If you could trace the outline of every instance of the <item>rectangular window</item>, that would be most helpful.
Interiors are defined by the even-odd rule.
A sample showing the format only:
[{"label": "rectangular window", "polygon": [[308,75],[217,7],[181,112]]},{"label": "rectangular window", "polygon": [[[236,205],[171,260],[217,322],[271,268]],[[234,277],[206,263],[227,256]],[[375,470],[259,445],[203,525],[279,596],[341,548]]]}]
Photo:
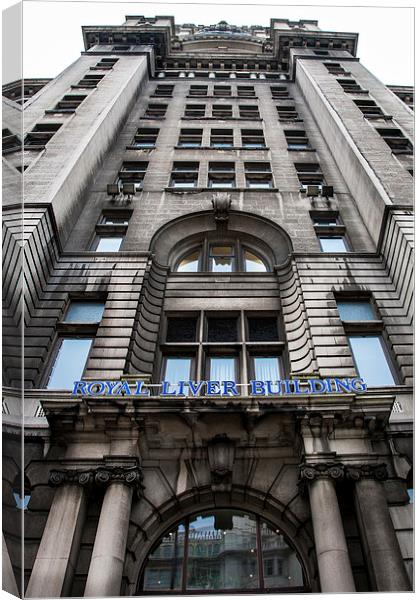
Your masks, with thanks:
[{"label": "rectangular window", "polygon": [[130,183],[135,185],[135,189],[138,190],[142,189],[143,185],[143,181],[145,176],[148,165],[148,161],[124,161],[122,165],[118,174],[117,183],[124,184],[128,184]]},{"label": "rectangular window", "polygon": [[248,340],[254,342],[274,342],[279,341],[277,321],[276,317],[254,317],[248,316]]},{"label": "rectangular window", "polygon": [[281,379],[280,361],[279,357],[265,356],[253,356],[252,358],[254,370],[254,375],[256,380],[263,381],[276,381]]},{"label": "rectangular window", "polygon": [[235,177],[235,163],[231,162],[209,162],[208,187],[213,188],[234,188],[236,184]]},{"label": "rectangular window", "polygon": [[182,188],[193,188],[197,187],[198,183],[199,162],[191,162],[177,161],[173,163],[173,168],[171,176],[170,185],[171,187]]},{"label": "rectangular window", "polygon": [[322,252],[328,252],[332,253],[341,252],[348,252],[348,248],[346,244],[344,236],[327,236],[329,237],[318,236]]},{"label": "rectangular window", "polygon": [[119,59],[117,58],[102,58],[96,65],[97,68],[106,69],[112,69],[113,67]]},{"label": "rectangular window", "polygon": [[395,127],[391,128],[376,128],[376,130],[379,134],[384,140],[391,149],[394,154],[406,154],[413,155],[413,147],[410,141],[406,138],[401,130]]},{"label": "rectangular window", "polygon": [[295,163],[295,167],[300,184],[302,190],[306,190],[308,186],[319,186],[325,185],[325,181],[324,176],[318,163]]},{"label": "rectangular window", "polygon": [[242,146],[245,148],[265,148],[266,144],[263,131],[262,129],[241,129]]},{"label": "rectangular window", "polygon": [[137,148],[155,148],[158,135],[159,135],[159,128],[138,128],[132,145]]},{"label": "rectangular window", "polygon": [[181,129],[179,138],[178,142],[178,146],[183,147],[189,148],[200,147],[202,143],[203,130],[201,129],[183,128],[185,129]]},{"label": "rectangular window", "polygon": [[105,74],[87,74],[79,81],[76,87],[89,88],[93,88],[97,87],[97,86],[105,76]]},{"label": "rectangular window", "polygon": [[209,256],[209,266],[211,271],[216,272],[232,272],[234,269],[234,246],[222,246],[214,245],[210,247]]},{"label": "rectangular window", "polygon": [[264,188],[272,188],[273,186],[272,176],[270,163],[259,163],[245,162],[244,166],[245,168],[245,173],[246,187],[249,188],[263,189]]},{"label": "rectangular window", "polygon": [[362,98],[364,99],[357,99],[353,100],[353,101],[366,118],[379,118],[385,115],[384,114],[380,107],[376,103],[373,99],[368,99]]},{"label": "rectangular window", "polygon": [[270,89],[271,89],[272,97],[273,99],[284,98],[288,98],[289,96],[289,92],[287,87],[285,86],[271,86]]},{"label": "rectangular window", "polygon": [[181,381],[190,381],[192,373],[193,357],[189,356],[165,356],[164,376],[164,380],[169,382],[175,386]]},{"label": "rectangular window", "polygon": [[164,84],[162,85],[157,85],[156,90],[155,88],[154,96],[161,97],[172,97],[173,89],[174,89],[174,85],[168,85]]},{"label": "rectangular window", "polygon": [[95,242],[93,249],[97,252],[118,252],[123,240],[123,236],[98,236]]},{"label": "rectangular window", "polygon": [[56,105],[54,109],[55,112],[74,112],[79,105],[86,99],[87,95],[69,95],[64,96]]},{"label": "rectangular window", "polygon": [[346,93],[357,93],[363,91],[359,84],[355,81],[356,80],[345,78],[347,79],[337,79],[337,81],[342,88]]},{"label": "rectangular window", "polygon": [[238,339],[238,319],[230,317],[229,318],[221,317],[207,317],[207,342],[236,342]]},{"label": "rectangular window", "polygon": [[210,142],[210,146],[216,148],[233,148],[233,129],[211,129]]},{"label": "rectangular window", "polygon": [[386,352],[381,335],[368,335],[364,336],[356,335],[348,335],[350,345],[359,375],[366,383],[368,387],[373,386],[394,386],[396,382],[389,365],[389,361]]},{"label": "rectangular window", "polygon": [[232,118],[233,114],[231,105],[212,105],[212,116],[216,118],[221,119]]},{"label": "rectangular window", "polygon": [[204,118],[205,116],[205,108],[206,108],[205,104],[187,104],[185,108],[184,116],[190,118]]},{"label": "rectangular window", "polygon": [[166,113],[167,108],[168,104],[158,104],[150,103],[147,107],[145,113],[145,118],[164,118]]},{"label": "rectangular window", "polygon": [[256,119],[260,118],[260,116],[259,109],[257,105],[240,105],[239,108],[239,114],[240,118],[249,119]]},{"label": "rectangular window", "polygon": [[37,146],[44,147],[51,139],[63,124],[59,123],[37,123],[34,127],[27,135],[24,141],[24,146]]},{"label": "rectangular window", "polygon": [[376,320],[376,316],[372,304],[367,298],[366,300],[337,300],[337,306],[341,321],[365,321]]},{"label": "rectangular window", "polygon": [[64,322],[69,323],[97,323],[101,321],[105,306],[104,301],[94,301],[72,300],[70,304],[64,319]]},{"label": "rectangular window", "polygon": [[313,216],[313,225],[316,227],[323,227],[328,228],[335,227],[339,225],[338,221],[338,217],[332,216],[325,216],[319,215],[321,216]]},{"label": "rectangular window", "polygon": [[206,85],[192,85],[190,86],[189,95],[192,96],[207,96],[208,94],[208,86]]},{"label": "rectangular window", "polygon": [[197,317],[169,317],[167,321],[166,343],[192,343],[196,341],[197,331]]},{"label": "rectangular window", "polygon": [[310,149],[309,141],[304,130],[287,130],[283,133],[285,133],[286,140],[287,142],[288,150],[302,151]]},{"label": "rectangular window", "polygon": [[210,357],[210,370],[209,379],[212,381],[216,381],[220,382],[225,381],[236,381],[236,358],[228,356],[216,357]]},{"label": "rectangular window", "polygon": [[237,85],[237,95],[240,97],[254,97],[256,96],[254,86]]},{"label": "rectangular window", "polygon": [[46,389],[59,389],[68,390],[73,389],[74,382],[81,379],[87,360],[93,339],[91,338],[61,338],[58,343],[58,350]]},{"label": "rectangular window", "polygon": [[228,97],[232,95],[232,93],[231,86],[219,85],[215,85],[214,88],[213,94],[214,96],[223,97]]},{"label": "rectangular window", "polygon": [[277,105],[276,107],[278,114],[279,120],[282,121],[294,121],[298,120],[298,114],[294,105]]}]

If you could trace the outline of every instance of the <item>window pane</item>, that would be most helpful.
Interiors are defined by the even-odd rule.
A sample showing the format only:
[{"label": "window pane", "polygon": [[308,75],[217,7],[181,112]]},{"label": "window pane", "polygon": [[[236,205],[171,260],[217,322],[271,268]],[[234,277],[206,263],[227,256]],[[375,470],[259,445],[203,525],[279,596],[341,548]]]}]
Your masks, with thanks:
[{"label": "window pane", "polygon": [[96,323],[101,321],[105,306],[104,302],[99,302],[71,301],[69,308],[65,317],[66,322]]},{"label": "window pane", "polygon": [[73,389],[73,383],[81,378],[85,366],[92,342],[92,338],[67,338],[62,340],[59,351],[54,364],[47,387],[49,389]]},{"label": "window pane", "polygon": [[187,588],[191,590],[253,589],[259,587],[257,559],[256,524],[255,518],[250,515],[242,514],[227,510],[221,510],[211,514],[205,514],[194,518],[190,523],[188,541],[189,546]]},{"label": "window pane", "polygon": [[345,244],[344,239],[340,237],[324,237],[326,238],[319,237],[321,248],[323,252],[347,252],[347,248]]},{"label": "window pane", "polygon": [[261,381],[276,381],[280,379],[280,372],[279,357],[254,357],[253,359],[254,363],[255,379]]},{"label": "window pane", "polygon": [[211,271],[216,272],[232,272],[233,268],[233,257],[213,257],[210,261],[210,265]]},{"label": "window pane", "polygon": [[368,386],[391,386],[395,385],[395,381],[391,371],[382,345],[380,336],[349,336],[349,341],[357,368],[361,378],[365,381]]},{"label": "window pane", "polygon": [[149,557],[144,574],[144,579],[143,590],[178,590],[181,588],[182,574],[182,567],[184,551],[185,527],[181,524],[177,528],[170,532],[164,537],[159,545]]},{"label": "window pane", "polygon": [[274,317],[248,317],[248,323],[249,341],[263,341],[267,342],[279,340],[277,324],[277,319]]},{"label": "window pane", "polygon": [[208,318],[208,333],[207,340],[210,342],[237,342],[237,318]]},{"label": "window pane", "polygon": [[376,318],[371,303],[367,300],[365,301],[338,301],[337,306],[341,320],[346,321],[375,320]]},{"label": "window pane", "polygon": [[264,576],[264,585],[269,588],[282,587],[293,587],[304,585],[302,568],[295,552],[288,544],[279,531],[274,529],[263,521],[261,524],[261,542]]},{"label": "window pane", "polygon": [[192,361],[192,357],[166,357],[166,364],[164,380],[169,382],[175,386],[181,381],[188,381],[190,378]]},{"label": "window pane", "polygon": [[121,245],[123,238],[121,237],[104,237],[100,239],[98,244],[96,248],[96,252],[117,252]]},{"label": "window pane", "polygon": [[189,318],[181,318],[175,317],[168,319],[166,341],[169,342],[195,342],[196,340],[197,318],[193,317]]},{"label": "window pane", "polygon": [[236,381],[236,374],[235,369],[236,359],[231,357],[210,357],[210,380],[219,382],[224,381]]},{"label": "window pane", "polygon": [[231,246],[212,246],[211,251],[211,255],[214,256],[223,256],[221,257],[229,256],[233,256],[233,247]]},{"label": "window pane", "polygon": [[266,272],[267,268],[262,260],[254,254],[247,250],[244,252],[245,258],[245,270],[248,272]]},{"label": "window pane", "polygon": [[182,272],[196,272],[198,271],[200,252],[198,249],[185,257],[181,260],[178,266],[177,271]]}]

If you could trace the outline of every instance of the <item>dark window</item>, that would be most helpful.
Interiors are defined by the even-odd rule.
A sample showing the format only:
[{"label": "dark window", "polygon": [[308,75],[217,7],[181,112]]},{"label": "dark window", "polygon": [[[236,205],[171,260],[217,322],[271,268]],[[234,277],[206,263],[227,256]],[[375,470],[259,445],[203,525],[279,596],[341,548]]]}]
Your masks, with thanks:
[{"label": "dark window", "polygon": [[213,94],[214,96],[225,97],[231,96],[232,94],[231,86],[219,85],[215,85],[214,88]]},{"label": "dark window", "polygon": [[157,85],[156,90],[155,88],[154,96],[165,97],[172,97],[173,89],[174,89],[174,85],[167,85],[163,84],[165,85]]},{"label": "dark window", "polygon": [[255,97],[255,91],[254,86],[246,86],[238,85],[237,88],[237,95],[240,97]]},{"label": "dark window", "polygon": [[146,171],[148,166],[148,162],[144,161],[124,161],[122,165],[118,174],[117,183],[123,184],[130,183],[134,184],[136,190],[140,190],[143,186],[143,182]]},{"label": "dark window", "polygon": [[92,88],[97,87],[97,86],[105,76],[104,74],[86,74],[78,83],[77,87]]},{"label": "dark window", "polygon": [[347,79],[337,79],[337,81],[346,93],[355,93],[363,91],[359,84],[355,81],[356,80],[345,78]]},{"label": "dark window", "polygon": [[171,176],[170,185],[172,187],[188,188],[192,188],[197,187],[198,183],[198,178],[199,162],[193,162],[177,161],[173,163],[173,167]]},{"label": "dark window", "polygon": [[185,112],[184,115],[185,117],[194,118],[204,118],[205,114],[205,105],[203,104],[187,104],[185,108]]},{"label": "dark window", "polygon": [[289,92],[287,86],[271,86],[270,89],[271,89],[272,97],[273,99],[284,98],[288,98],[289,96]]},{"label": "dark window", "polygon": [[235,163],[231,162],[209,162],[208,187],[215,188],[219,188],[228,187],[232,188],[235,187]]},{"label": "dark window", "polygon": [[246,187],[249,188],[272,188],[273,186],[272,176],[270,163],[264,162],[244,162],[245,173]]},{"label": "dark window", "polygon": [[203,129],[194,129],[190,128],[190,129],[185,128],[180,130],[180,136],[178,142],[178,146],[190,148],[196,147],[200,147],[202,143],[202,139]]},{"label": "dark window", "polygon": [[233,129],[211,129],[210,142],[210,146],[217,148],[233,148]]},{"label": "dark window", "polygon": [[263,131],[262,129],[241,129],[242,146],[246,148],[265,148],[266,144]]},{"label": "dark window", "polygon": [[187,343],[196,341],[197,329],[197,317],[170,317],[167,321],[167,325],[166,342],[170,343],[171,342],[178,343],[182,342]]},{"label": "dark window", "polygon": [[325,181],[324,176],[318,163],[295,163],[295,167],[297,172],[297,176],[300,183],[301,189],[306,190],[308,186],[319,186],[325,185]]},{"label": "dark window", "polygon": [[42,147],[46,145],[60,128],[62,124],[60,123],[37,123],[34,127],[27,135],[24,141],[24,146],[38,146]]},{"label": "dark window", "polygon": [[12,133],[9,129],[6,128],[2,130],[2,150],[3,154],[11,153],[20,150],[22,146],[21,142],[18,136]]},{"label": "dark window", "polygon": [[212,115],[213,117],[221,119],[232,118],[233,115],[232,110],[232,106],[230,105],[212,105]]},{"label": "dark window", "polygon": [[413,147],[410,141],[404,136],[403,132],[399,129],[394,127],[395,128],[377,128],[376,130],[381,136],[387,144],[391,149],[394,154],[413,154]]},{"label": "dark window", "polygon": [[258,106],[254,105],[240,105],[239,108],[239,114],[240,118],[252,119],[256,119],[260,117]]},{"label": "dark window", "polygon": [[208,86],[206,85],[190,85],[189,95],[194,96],[206,96],[208,93]]},{"label": "dark window", "polygon": [[310,149],[309,141],[304,130],[285,130],[285,135],[288,147],[288,150],[306,150]]},{"label": "dark window", "polygon": [[159,128],[139,128],[136,133],[132,145],[138,148],[154,148],[156,145],[157,138],[159,134]]},{"label": "dark window", "polygon": [[74,112],[79,105],[86,99],[87,95],[65,95],[57,104],[54,108],[54,111],[59,112]]},{"label": "dark window", "polygon": [[277,321],[276,317],[254,317],[248,316],[248,335],[249,341],[256,342],[265,342],[278,341],[279,339]]},{"label": "dark window", "polygon": [[298,114],[294,105],[277,105],[276,107],[280,121],[294,121],[298,120]]},{"label": "dark window", "polygon": [[156,104],[150,103],[146,109],[145,113],[145,117],[148,118],[162,118],[166,115],[167,105],[165,104]]},{"label": "dark window", "polygon": [[237,325],[237,318],[208,317],[207,322],[207,338],[208,342],[236,342],[238,338]]},{"label": "dark window", "polygon": [[353,101],[366,118],[381,118],[384,114],[380,107],[376,103],[374,100],[363,98],[365,99],[357,99],[353,100]]}]

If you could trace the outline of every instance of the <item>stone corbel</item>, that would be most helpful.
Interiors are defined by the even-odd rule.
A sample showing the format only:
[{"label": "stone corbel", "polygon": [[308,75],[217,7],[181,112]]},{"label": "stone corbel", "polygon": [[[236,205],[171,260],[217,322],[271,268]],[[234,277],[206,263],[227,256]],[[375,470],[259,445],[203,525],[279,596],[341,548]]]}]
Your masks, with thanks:
[{"label": "stone corbel", "polygon": [[232,483],[233,466],[235,454],[235,443],[228,438],[226,434],[220,434],[211,439],[208,444],[208,456],[211,475],[212,491],[231,491]]},{"label": "stone corbel", "polygon": [[212,202],[214,214],[214,218],[217,223],[227,223],[232,202],[230,194],[226,192],[219,192],[213,195]]}]

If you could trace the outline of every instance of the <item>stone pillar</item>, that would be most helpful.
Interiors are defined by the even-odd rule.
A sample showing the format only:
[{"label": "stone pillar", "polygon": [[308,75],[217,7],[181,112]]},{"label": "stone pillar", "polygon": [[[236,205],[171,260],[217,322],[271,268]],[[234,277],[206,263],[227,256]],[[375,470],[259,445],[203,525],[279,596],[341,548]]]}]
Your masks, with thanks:
[{"label": "stone pillar", "polygon": [[301,479],[308,484],[312,519],[321,589],[323,593],[329,592],[338,593],[356,591],[339,507],[335,489],[335,480],[344,478],[344,469],[342,465],[320,464],[304,466],[301,470]]},{"label": "stone pillar", "polygon": [[125,558],[127,539],[133,492],[133,488],[139,490],[141,486],[141,474],[138,466],[126,468],[119,467],[98,469],[95,479],[96,482],[107,486],[103,502],[93,549],[84,595],[89,597],[114,596],[119,596]]},{"label": "stone pillar", "polygon": [[59,486],[56,490],[25,595],[27,597],[57,597],[69,595],[80,543],[81,532],[85,521],[87,498],[86,489],[92,479],[92,473],[68,470],[50,472],[49,484]]},{"label": "stone pillar", "polygon": [[377,591],[392,592],[411,591],[412,587],[410,583],[389,511],[385,491],[381,482],[387,478],[386,465],[362,465],[348,467],[347,476],[355,482],[355,500],[357,516],[363,544],[372,582]]}]

